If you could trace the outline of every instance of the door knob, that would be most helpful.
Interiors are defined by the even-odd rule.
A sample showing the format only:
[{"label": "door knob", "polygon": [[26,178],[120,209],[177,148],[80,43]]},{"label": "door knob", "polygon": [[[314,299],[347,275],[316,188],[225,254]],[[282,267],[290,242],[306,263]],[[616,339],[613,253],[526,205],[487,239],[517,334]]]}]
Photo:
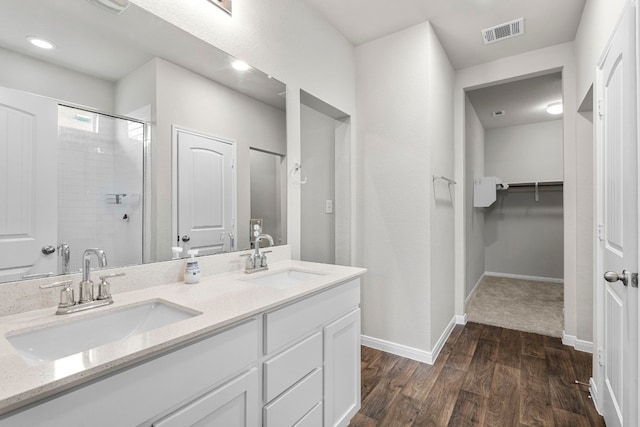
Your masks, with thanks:
[{"label": "door knob", "polygon": [[627,270],[623,270],[621,274],[612,271],[608,271],[604,273],[604,279],[609,282],[614,283],[620,280],[626,287],[631,283],[633,287],[638,287],[638,273],[631,273]]},{"label": "door knob", "polygon": [[186,235],[183,235],[181,238],[182,241],[185,242],[191,241],[190,240],[190,236]]},{"label": "door knob", "polygon": [[41,252],[46,255],[49,255],[55,252],[56,249],[55,246],[50,245],[46,245],[41,248]]}]

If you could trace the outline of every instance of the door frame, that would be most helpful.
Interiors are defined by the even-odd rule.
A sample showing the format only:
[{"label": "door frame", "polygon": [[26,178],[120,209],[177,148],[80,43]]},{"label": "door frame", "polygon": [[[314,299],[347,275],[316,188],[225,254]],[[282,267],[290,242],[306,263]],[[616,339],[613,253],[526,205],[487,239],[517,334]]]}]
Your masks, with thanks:
[{"label": "door frame", "polygon": [[[237,146],[236,141],[174,124],[172,124],[172,137],[171,141],[172,147],[172,167],[171,171],[172,177],[172,198],[171,196],[172,213],[171,224],[172,222],[172,247],[177,243],[173,239],[178,233],[178,132],[188,133],[193,135],[217,140],[223,143],[231,144],[232,149],[232,160],[233,164],[232,183],[233,200],[232,207],[232,214],[235,219],[232,226],[233,233],[236,238],[236,246],[237,244],[237,230],[238,224],[237,201],[238,197],[237,178]],[[187,254],[182,254],[183,258]]]}]

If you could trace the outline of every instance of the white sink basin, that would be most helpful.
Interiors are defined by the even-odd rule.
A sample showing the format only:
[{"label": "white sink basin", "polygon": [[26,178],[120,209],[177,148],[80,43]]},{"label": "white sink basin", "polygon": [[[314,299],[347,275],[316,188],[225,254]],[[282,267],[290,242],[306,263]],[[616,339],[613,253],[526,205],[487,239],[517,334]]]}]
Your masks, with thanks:
[{"label": "white sink basin", "polygon": [[71,321],[53,325],[43,328],[9,335],[7,339],[29,365],[34,365],[44,362],[51,361],[100,346],[104,344],[125,338],[199,315],[197,311],[175,305],[158,299],[91,316],[75,319]]},{"label": "white sink basin", "polygon": [[323,276],[325,274],[295,269],[288,269],[281,271],[275,272],[253,278],[246,279],[246,281],[255,284],[278,289],[284,289],[301,283],[310,280]]}]

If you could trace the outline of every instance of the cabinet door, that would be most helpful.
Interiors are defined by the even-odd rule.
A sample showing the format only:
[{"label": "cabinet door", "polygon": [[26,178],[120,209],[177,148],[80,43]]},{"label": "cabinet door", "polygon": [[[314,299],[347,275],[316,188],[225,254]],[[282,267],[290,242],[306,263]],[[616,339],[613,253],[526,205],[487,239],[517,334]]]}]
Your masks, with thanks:
[{"label": "cabinet door", "polygon": [[324,416],[324,426],[347,426],[350,420],[360,408],[360,379],[360,310],[356,309],[347,315],[330,324],[324,328],[324,359],[325,363],[324,378],[325,389]]},{"label": "cabinet door", "polygon": [[252,427],[258,425],[258,378],[257,371],[255,368],[222,386],[215,389],[181,408],[169,415],[153,423],[153,427],[179,427],[194,426],[203,427],[207,426],[244,427]]}]

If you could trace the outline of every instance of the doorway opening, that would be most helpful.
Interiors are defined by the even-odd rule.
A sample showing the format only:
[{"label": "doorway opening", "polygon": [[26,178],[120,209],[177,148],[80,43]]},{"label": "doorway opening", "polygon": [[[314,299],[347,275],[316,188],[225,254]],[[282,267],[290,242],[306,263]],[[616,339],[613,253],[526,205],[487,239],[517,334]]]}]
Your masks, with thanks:
[{"label": "doorway opening", "polygon": [[564,321],[564,280],[563,135],[563,115],[554,113],[548,108],[562,103],[562,73],[556,70],[546,73],[467,91],[465,102],[465,189],[466,255],[465,310],[470,321],[557,337],[563,337]]},{"label": "doorway opening", "polygon": [[302,90],[300,94],[301,132],[301,162],[289,173],[294,177],[293,184],[301,186],[301,245],[300,250],[301,260],[333,264],[350,265],[351,258],[351,119],[349,115]]}]

